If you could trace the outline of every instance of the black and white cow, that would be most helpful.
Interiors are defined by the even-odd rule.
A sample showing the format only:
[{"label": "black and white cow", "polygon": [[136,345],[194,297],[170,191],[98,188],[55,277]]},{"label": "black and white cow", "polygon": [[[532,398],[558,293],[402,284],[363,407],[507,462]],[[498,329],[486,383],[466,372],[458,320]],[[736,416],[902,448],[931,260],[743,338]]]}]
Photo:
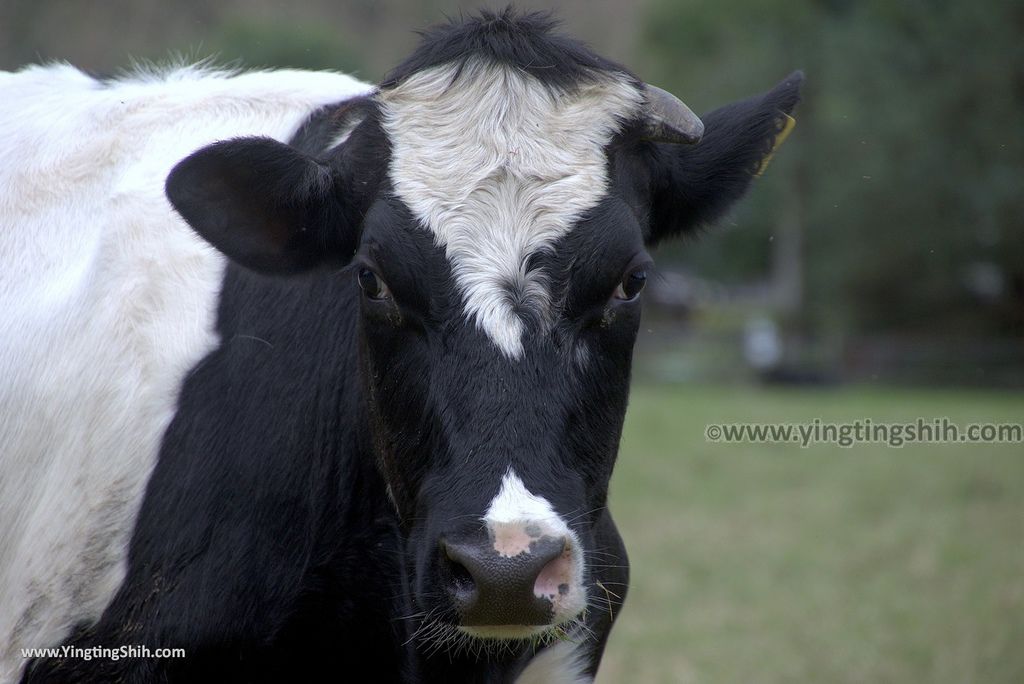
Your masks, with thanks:
[{"label": "black and white cow", "polygon": [[[377,89],[338,74],[291,71],[227,74],[194,67],[101,82],[67,66],[31,67],[0,79],[0,682],[198,682],[365,681],[571,683],[591,682],[627,586],[627,556],[605,503],[627,400],[631,356],[652,246],[714,220],[741,196],[770,153],[798,99],[799,73],[767,93],[696,118],[681,102],[559,34],[543,16],[503,13],[440,26]],[[20,649],[55,646],[185,648],[186,659],[25,658]]]}]

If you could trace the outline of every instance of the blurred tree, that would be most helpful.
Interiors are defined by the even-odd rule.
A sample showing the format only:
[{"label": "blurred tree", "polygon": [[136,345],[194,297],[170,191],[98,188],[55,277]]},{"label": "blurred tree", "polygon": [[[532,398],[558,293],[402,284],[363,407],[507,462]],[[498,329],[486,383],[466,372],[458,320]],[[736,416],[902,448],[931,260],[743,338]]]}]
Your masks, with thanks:
[{"label": "blurred tree", "polygon": [[346,73],[361,73],[365,68],[358,53],[352,49],[350,41],[339,40],[337,30],[326,26],[291,23],[283,25],[271,20],[258,20],[240,16],[225,20],[219,32],[211,36],[204,45],[205,52],[239,61],[247,67],[281,67],[307,69],[329,69]]},{"label": "blurred tree", "polygon": [[908,330],[979,335],[1024,333],[1024,139],[1021,135],[1024,94],[1024,5],[991,0],[971,3],[871,0],[856,3],[845,0],[734,0],[728,3],[662,2],[653,9],[646,33],[646,74],[688,99],[699,111],[764,88],[795,67],[805,67],[809,80],[795,133],[760,184],[772,186],[754,195],[735,218],[742,231],[727,225],[720,238],[688,246],[675,255],[704,274],[734,280],[768,279],[786,240],[798,245],[805,283],[798,321],[811,327],[861,331]]}]

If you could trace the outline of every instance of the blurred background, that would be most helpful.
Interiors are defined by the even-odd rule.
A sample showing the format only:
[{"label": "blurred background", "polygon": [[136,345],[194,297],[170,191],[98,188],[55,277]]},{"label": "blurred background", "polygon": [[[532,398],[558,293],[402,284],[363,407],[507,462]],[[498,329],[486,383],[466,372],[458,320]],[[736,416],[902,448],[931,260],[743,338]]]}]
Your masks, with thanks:
[{"label": "blurred background", "polygon": [[[634,563],[631,595],[611,642],[600,682],[895,682],[1022,682],[1024,672],[1024,444],[814,446],[710,443],[704,438],[705,425],[737,422],[896,421],[947,417],[956,422],[1024,422],[1024,93],[1024,4],[996,0],[729,0],[571,0],[517,5],[556,10],[568,32],[703,111],[767,89],[797,67],[809,77],[796,128],[748,197],[717,230],[657,252],[658,274],[646,293],[644,326],[637,347],[634,391],[611,501]],[[229,65],[329,68],[377,81],[416,45],[413,30],[492,2],[208,0],[110,0],[104,4],[53,0],[0,1],[0,68],[63,59],[96,74],[111,75],[138,62],[211,57]]]}]

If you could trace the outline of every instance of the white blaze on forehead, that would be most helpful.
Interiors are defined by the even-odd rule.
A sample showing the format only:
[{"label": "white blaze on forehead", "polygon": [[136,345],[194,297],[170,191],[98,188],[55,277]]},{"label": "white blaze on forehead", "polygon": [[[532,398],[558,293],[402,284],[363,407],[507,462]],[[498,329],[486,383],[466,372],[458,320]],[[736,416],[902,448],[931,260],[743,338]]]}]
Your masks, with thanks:
[{"label": "white blaze on forehead", "polygon": [[625,75],[601,74],[570,92],[560,93],[519,70],[473,59],[463,66],[446,65],[417,72],[392,90],[381,92],[382,122],[391,143],[390,177],[398,196],[444,248],[463,298],[465,310],[508,357],[518,358],[522,350],[523,323],[516,314],[509,289],[543,314],[550,298],[541,275],[525,271],[528,256],[552,246],[555,241],[569,232],[580,216],[597,204],[607,191],[605,148],[625,120],[634,117],[641,104],[642,94]]}]

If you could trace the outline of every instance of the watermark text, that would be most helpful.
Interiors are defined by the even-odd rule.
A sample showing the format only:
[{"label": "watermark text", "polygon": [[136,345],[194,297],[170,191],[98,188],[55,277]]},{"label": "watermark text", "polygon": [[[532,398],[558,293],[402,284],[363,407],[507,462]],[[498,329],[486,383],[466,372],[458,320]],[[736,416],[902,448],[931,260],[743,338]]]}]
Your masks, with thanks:
[{"label": "watermark text", "polygon": [[898,448],[908,444],[1003,444],[1024,443],[1024,425],[1017,423],[974,423],[960,425],[943,416],[942,418],[920,418],[906,422],[876,422],[869,418],[845,422],[830,422],[817,419],[807,423],[732,423],[710,424],[705,426],[705,441],[717,443],[792,443],[804,448],[819,444],[829,444],[847,448],[862,444],[880,444]]},{"label": "watermark text", "polygon": [[26,659],[37,658],[49,658],[78,659],[87,661],[102,659],[114,661],[123,659],[144,658],[162,659],[167,658],[186,658],[185,648],[151,648],[145,645],[123,645],[116,647],[105,647],[101,646],[81,647],[69,645],[45,648],[21,648],[21,656]]}]

